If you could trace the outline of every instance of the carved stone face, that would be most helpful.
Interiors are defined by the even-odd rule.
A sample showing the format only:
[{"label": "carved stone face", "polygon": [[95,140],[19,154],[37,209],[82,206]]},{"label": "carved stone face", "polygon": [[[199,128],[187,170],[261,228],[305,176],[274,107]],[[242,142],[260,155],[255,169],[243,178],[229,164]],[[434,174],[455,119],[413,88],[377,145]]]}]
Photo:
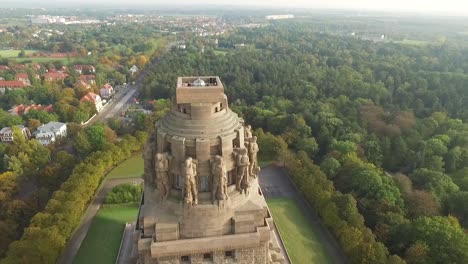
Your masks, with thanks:
[{"label": "carved stone face", "polygon": [[156,155],[156,159],[159,161],[161,161],[163,159],[163,155],[161,153],[157,153]]},{"label": "carved stone face", "polygon": [[188,167],[188,165],[189,167],[192,162],[192,157],[191,159],[190,157],[186,159],[184,163],[184,165]]},{"label": "carved stone face", "polygon": [[252,140],[255,144],[257,140],[257,138],[258,137],[254,136],[253,135]]}]

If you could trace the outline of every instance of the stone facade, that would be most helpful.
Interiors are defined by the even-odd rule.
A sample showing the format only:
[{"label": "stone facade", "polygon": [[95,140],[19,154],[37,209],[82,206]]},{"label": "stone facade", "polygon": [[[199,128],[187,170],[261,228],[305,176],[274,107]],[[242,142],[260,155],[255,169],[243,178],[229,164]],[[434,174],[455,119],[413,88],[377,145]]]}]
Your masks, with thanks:
[{"label": "stone facade", "polygon": [[223,85],[218,77],[213,76],[205,77],[181,77],[177,79],[176,97],[171,111],[156,124],[156,132],[150,136],[144,150],[145,168],[144,177],[145,181],[144,192],[134,236],[138,252],[137,263],[145,264],[156,263],[160,264],[205,263],[284,263],[285,259],[280,253],[279,245],[274,233],[273,221],[259,187],[257,176],[260,170],[256,163],[258,146],[249,126],[245,127],[242,119],[229,109]]}]

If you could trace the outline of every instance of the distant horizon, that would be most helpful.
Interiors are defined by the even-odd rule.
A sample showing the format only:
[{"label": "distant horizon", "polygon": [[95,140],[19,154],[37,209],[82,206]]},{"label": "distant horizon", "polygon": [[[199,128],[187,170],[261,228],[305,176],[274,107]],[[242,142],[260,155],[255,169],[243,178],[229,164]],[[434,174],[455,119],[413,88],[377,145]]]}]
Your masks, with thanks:
[{"label": "distant horizon", "polygon": [[[468,3],[455,3],[462,1],[456,0],[446,0],[443,8],[436,8],[440,5],[431,5],[431,0],[423,2],[421,0],[405,1],[401,0],[387,1],[380,1],[384,5],[379,5],[371,4],[370,0],[360,0],[344,4],[342,0],[330,0],[325,3],[321,3],[322,1],[313,1],[306,3],[301,0],[290,0],[285,4],[281,2],[260,0],[243,2],[247,0],[240,0],[235,3],[229,2],[208,0],[200,1],[174,1],[169,4],[165,1],[161,1],[137,0],[133,1],[127,0],[106,0],[97,2],[90,0],[81,0],[80,3],[57,3],[51,0],[44,0],[40,2],[29,0],[0,0],[1,9],[10,8],[33,8],[56,9],[66,8],[101,9],[119,9],[162,8],[166,9],[186,7],[191,9],[196,8],[213,10],[214,9],[232,8],[241,9],[261,9],[281,12],[306,11],[338,11],[361,12],[380,12],[398,14],[438,15],[455,16],[468,16]],[[416,2],[421,3],[422,9]],[[402,3],[402,5],[397,5],[397,3]],[[204,7],[201,5],[209,5]]]}]

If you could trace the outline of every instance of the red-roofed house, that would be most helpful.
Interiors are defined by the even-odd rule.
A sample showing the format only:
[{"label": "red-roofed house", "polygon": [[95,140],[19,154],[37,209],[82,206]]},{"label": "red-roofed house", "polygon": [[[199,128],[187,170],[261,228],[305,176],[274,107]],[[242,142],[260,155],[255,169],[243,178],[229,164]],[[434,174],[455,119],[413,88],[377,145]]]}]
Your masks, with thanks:
[{"label": "red-roofed house", "polygon": [[95,83],[95,75],[81,75],[80,74],[79,79],[89,84],[90,85],[94,85]]},{"label": "red-roofed house", "polygon": [[26,114],[31,110],[35,110],[39,111],[41,110],[45,111],[49,113],[53,112],[53,105],[51,104],[47,105],[38,105],[34,104],[27,106],[29,105],[25,105],[21,104],[22,105],[16,105],[11,108],[8,112],[12,115],[21,115]]},{"label": "red-roofed house", "polygon": [[15,80],[20,81],[21,81],[27,86],[29,86],[31,84],[29,78],[28,74],[26,73],[18,73],[16,74],[15,75]]},{"label": "red-roofed house", "polygon": [[100,96],[94,93],[90,92],[88,93],[80,99],[80,102],[83,102],[87,101],[91,102],[95,105],[96,109],[97,112],[101,112],[99,111],[103,108],[102,101],[102,100]]},{"label": "red-roofed house", "polygon": [[11,90],[11,89],[24,88],[25,86],[25,84],[21,81],[10,81],[0,80],[0,93],[5,93],[6,89]]},{"label": "red-roofed house", "polygon": [[4,65],[0,65],[0,71],[4,71],[9,70],[11,69],[9,67]]},{"label": "red-roofed house", "polygon": [[83,71],[87,71],[91,73],[95,73],[95,67],[91,65],[76,65],[75,64],[74,69],[78,74],[83,74]]},{"label": "red-roofed house", "polygon": [[51,82],[56,81],[60,81],[64,79],[68,76],[66,73],[58,72],[47,72],[44,77],[45,81]]},{"label": "red-roofed house", "polygon": [[58,72],[62,72],[63,73],[68,71],[68,68],[66,66],[62,66],[59,70],[58,68]]},{"label": "red-roofed house", "polygon": [[83,87],[89,90],[90,88],[91,90],[91,86],[89,84],[82,80],[78,80],[74,85],[75,88]]},{"label": "red-roofed house", "polygon": [[16,64],[14,67],[15,71],[25,70],[27,68],[26,65],[22,64]]},{"label": "red-roofed house", "polygon": [[109,99],[112,95],[114,92],[114,90],[112,86],[108,83],[104,85],[103,85],[100,90],[100,94],[103,99]]}]

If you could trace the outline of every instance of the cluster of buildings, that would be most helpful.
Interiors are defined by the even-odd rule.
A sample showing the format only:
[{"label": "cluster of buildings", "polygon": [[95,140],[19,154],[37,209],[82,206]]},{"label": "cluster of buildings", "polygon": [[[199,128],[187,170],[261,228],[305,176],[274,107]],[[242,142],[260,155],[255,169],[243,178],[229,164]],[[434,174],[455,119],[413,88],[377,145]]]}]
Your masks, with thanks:
[{"label": "cluster of buildings", "polygon": [[101,21],[93,19],[87,19],[81,20],[74,16],[55,16],[45,15],[42,15],[38,16],[31,16],[30,19],[31,24],[62,24],[66,25],[77,24],[96,24],[101,23]]},{"label": "cluster of buildings", "polygon": [[[67,123],[55,122],[54,121],[43,125],[39,126],[35,132],[31,133],[29,129],[22,125],[18,125],[17,127],[20,131],[24,137],[24,138],[28,140],[34,138],[39,141],[43,145],[48,145],[58,140],[67,136]],[[5,127],[0,130],[0,138],[1,142],[6,143],[10,143],[14,142],[14,131],[12,127]]]},{"label": "cluster of buildings", "polygon": [[265,16],[265,19],[270,20],[277,20],[286,19],[290,19],[294,18],[294,15],[290,14],[281,14],[279,15],[269,15]]},{"label": "cluster of buildings", "polygon": [[21,105],[16,105],[11,108],[8,112],[12,115],[19,116],[26,114],[31,110],[42,111],[44,111],[48,113],[52,113],[53,111],[53,105],[51,104],[47,105],[43,105],[39,104],[38,105],[34,104],[29,105],[19,104]]}]

